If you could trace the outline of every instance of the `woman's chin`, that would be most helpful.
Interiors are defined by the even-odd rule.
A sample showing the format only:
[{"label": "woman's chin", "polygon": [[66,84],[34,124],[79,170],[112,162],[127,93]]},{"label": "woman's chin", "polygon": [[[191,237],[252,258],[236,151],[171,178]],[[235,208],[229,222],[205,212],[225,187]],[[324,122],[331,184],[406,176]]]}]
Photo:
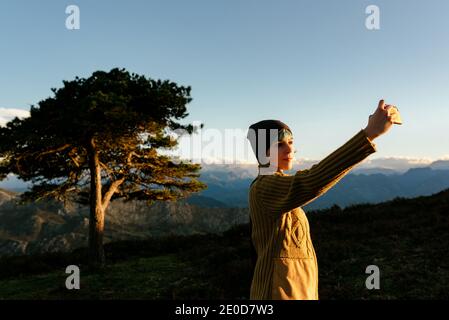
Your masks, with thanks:
[{"label": "woman's chin", "polygon": [[287,161],[289,162],[285,162],[279,167],[283,170],[291,170],[293,166],[293,161]]}]

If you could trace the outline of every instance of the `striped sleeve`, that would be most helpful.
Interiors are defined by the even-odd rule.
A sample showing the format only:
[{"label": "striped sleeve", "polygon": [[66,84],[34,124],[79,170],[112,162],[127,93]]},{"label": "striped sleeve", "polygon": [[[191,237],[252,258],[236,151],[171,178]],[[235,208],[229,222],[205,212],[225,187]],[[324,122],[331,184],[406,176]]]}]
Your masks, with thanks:
[{"label": "striped sleeve", "polygon": [[342,178],[357,164],[376,151],[376,146],[366,135],[365,130],[361,130],[340,147],[317,164],[314,165],[309,169],[297,171],[295,175],[288,176],[274,175],[260,176],[257,188],[257,197],[260,199],[261,203],[271,215],[277,216],[298,207],[304,206],[324,193],[338,182]]}]

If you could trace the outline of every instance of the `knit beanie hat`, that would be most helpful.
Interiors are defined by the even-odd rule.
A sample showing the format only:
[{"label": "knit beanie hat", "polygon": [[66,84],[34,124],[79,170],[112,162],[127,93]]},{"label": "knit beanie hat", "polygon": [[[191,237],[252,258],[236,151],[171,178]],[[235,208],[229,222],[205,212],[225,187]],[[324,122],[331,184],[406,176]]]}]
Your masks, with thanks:
[{"label": "knit beanie hat", "polygon": [[291,129],[284,123],[278,120],[263,120],[253,124],[249,127],[247,137],[255,154],[260,166],[264,167],[269,166],[269,162],[265,163],[266,161],[267,153],[273,143],[279,141],[283,140],[285,136],[292,135]]}]

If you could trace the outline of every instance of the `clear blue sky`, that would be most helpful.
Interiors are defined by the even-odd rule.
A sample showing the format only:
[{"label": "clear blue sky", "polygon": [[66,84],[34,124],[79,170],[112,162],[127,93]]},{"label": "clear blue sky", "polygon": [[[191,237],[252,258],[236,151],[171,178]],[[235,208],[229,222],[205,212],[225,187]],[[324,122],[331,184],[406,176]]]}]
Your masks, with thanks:
[{"label": "clear blue sky", "polygon": [[[40,1],[2,0],[0,4],[0,108],[15,108],[28,110],[30,105],[52,94],[49,88],[62,86],[62,80],[71,80],[76,76],[87,77],[94,71],[120,67],[157,79],[169,79],[183,85],[191,85],[193,101],[188,107],[190,115],[185,122],[203,121],[206,128],[247,128],[251,123],[268,118],[281,119],[292,128],[299,157],[321,159],[366,125],[369,114],[373,112],[380,97],[399,106],[404,122],[404,126],[395,126],[390,133],[377,139],[378,151],[374,157],[396,156],[438,158],[449,154],[449,1],[319,1],[203,0],[117,1]],[[372,3],[380,8],[380,30],[368,30],[365,26],[365,8]],[[80,6],[81,30],[67,30],[65,8],[72,4]]]}]

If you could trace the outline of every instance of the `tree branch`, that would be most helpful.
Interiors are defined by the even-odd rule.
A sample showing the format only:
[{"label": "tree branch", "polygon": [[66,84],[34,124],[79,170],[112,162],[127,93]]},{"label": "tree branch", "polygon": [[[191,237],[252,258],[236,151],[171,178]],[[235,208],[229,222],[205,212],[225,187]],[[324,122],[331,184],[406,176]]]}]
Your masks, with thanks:
[{"label": "tree branch", "polygon": [[38,159],[44,156],[45,155],[49,154],[54,153],[65,150],[66,149],[72,145],[70,144],[64,144],[64,145],[60,147],[55,149],[51,149],[41,153],[37,156]]},{"label": "tree branch", "polygon": [[119,179],[114,181],[109,187],[103,198],[102,204],[103,210],[107,210],[106,209],[108,206],[111,199],[111,198],[116,191],[119,186],[124,182],[125,178],[126,177],[123,177]]}]

